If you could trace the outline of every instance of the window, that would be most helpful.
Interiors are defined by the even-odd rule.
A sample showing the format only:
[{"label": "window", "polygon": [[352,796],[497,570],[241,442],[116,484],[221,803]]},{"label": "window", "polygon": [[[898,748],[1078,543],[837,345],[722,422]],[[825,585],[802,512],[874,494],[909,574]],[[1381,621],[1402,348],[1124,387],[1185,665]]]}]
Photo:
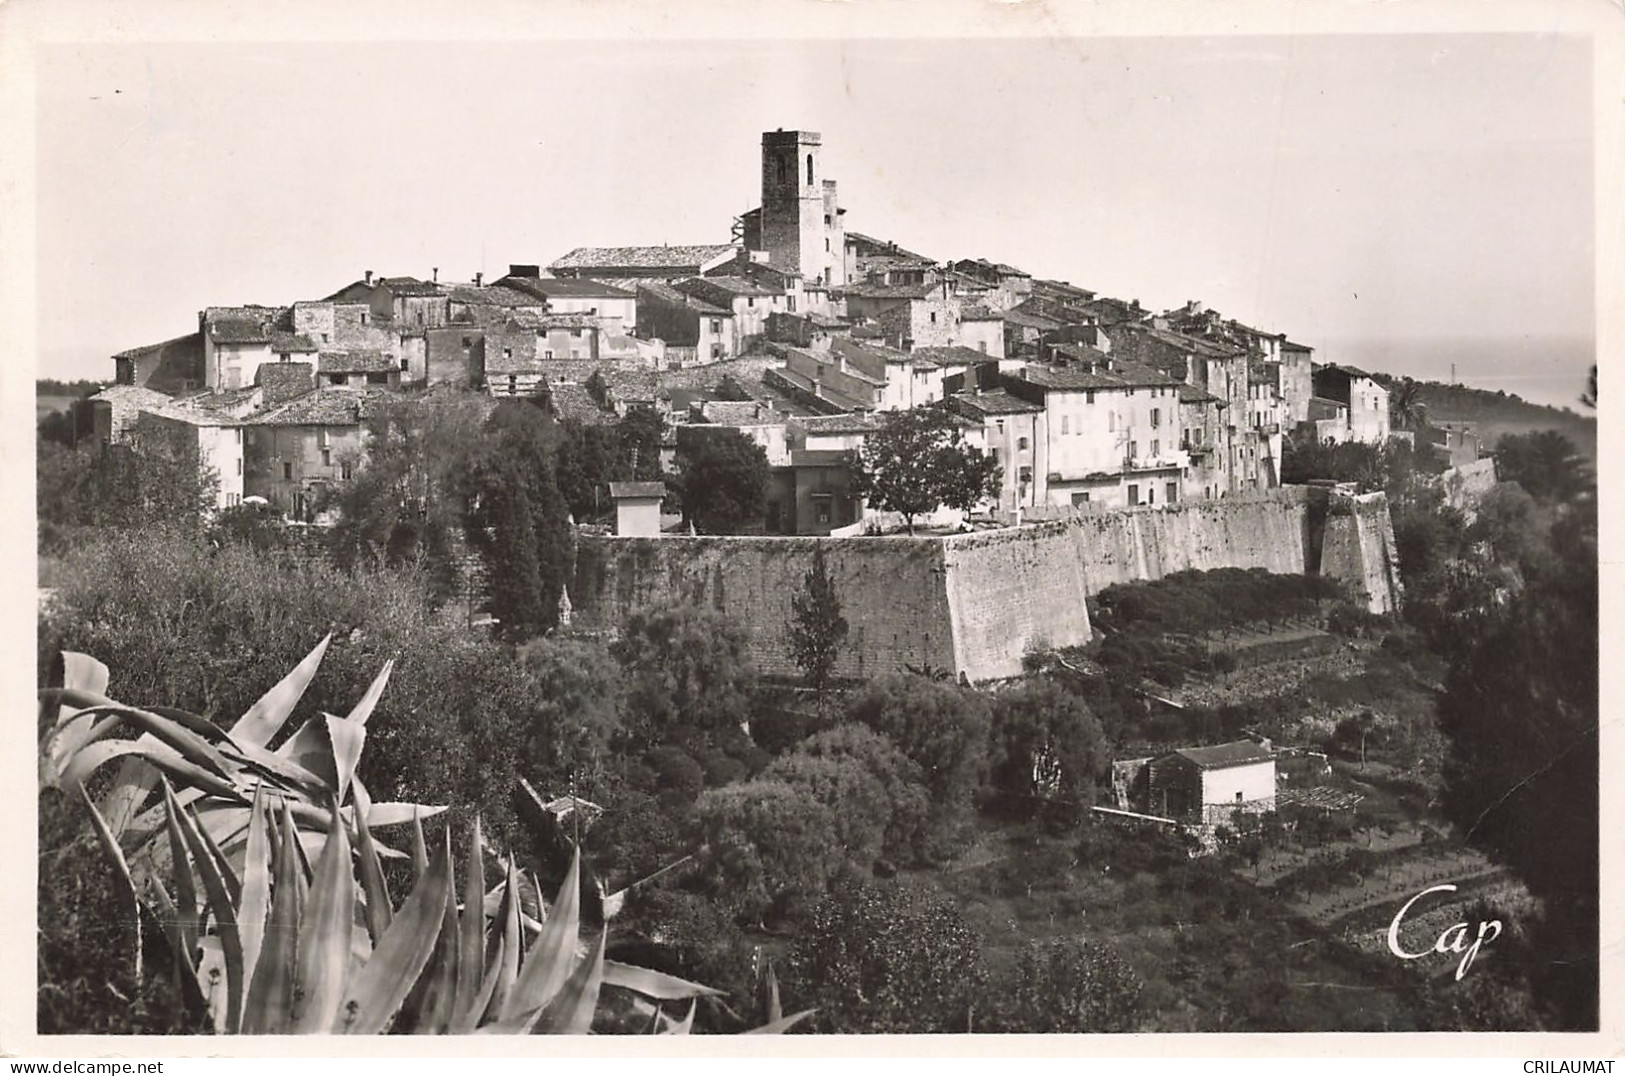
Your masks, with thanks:
[{"label": "window", "polygon": [[1131,483],[1128,487],[1128,501],[1130,506],[1136,506],[1140,504],[1139,486]]},{"label": "window", "polygon": [[240,457],[235,460],[235,467],[236,475],[240,477],[243,475],[243,461]]},{"label": "window", "polygon": [[367,313],[363,312],[360,315],[360,324],[364,326],[367,324],[368,318]]},{"label": "window", "polygon": [[1160,455],[1160,439],[1152,439],[1150,443],[1150,454],[1152,457],[1156,457]]},{"label": "window", "polygon": [[1168,503],[1176,503],[1178,499],[1178,483],[1173,481],[1165,483],[1165,498]]},{"label": "window", "polygon": [[1155,486],[1148,486],[1146,490],[1146,504],[1155,504]]},{"label": "window", "polygon": [[1108,412],[1108,432],[1115,432],[1116,426],[1115,417],[1115,411]]},{"label": "window", "polygon": [[347,481],[351,479],[352,475],[352,466],[350,462],[345,461],[340,464],[341,478]]},{"label": "window", "polygon": [[1160,428],[1160,408],[1153,408],[1150,413],[1150,424],[1152,428]]},{"label": "window", "polygon": [[234,429],[234,440],[237,445],[241,445],[243,442],[243,429],[240,427]]},{"label": "window", "polygon": [[1095,403],[1095,390],[1086,390],[1086,404],[1091,405]]},{"label": "window", "polygon": [[978,342],[978,347],[982,354],[986,354],[988,347],[987,341],[983,340]]},{"label": "window", "polygon": [[776,169],[776,178],[778,183],[783,184],[787,182],[787,176],[788,166],[785,158],[780,157],[775,159]]},{"label": "window", "polygon": [[722,320],[719,318],[712,318],[710,330],[713,334],[720,334],[722,331]]},{"label": "window", "polygon": [[506,359],[511,359],[513,355],[512,348],[503,348],[503,357]]},{"label": "window", "polygon": [[321,340],[324,344],[330,342],[329,334],[324,332],[320,334]]},{"label": "window", "polygon": [[1072,493],[1071,503],[1076,506],[1090,503],[1090,493],[1085,492]]},{"label": "window", "polygon": [[321,453],[322,465],[325,467],[331,467],[331,449],[327,448],[322,448]]},{"label": "window", "polygon": [[544,352],[544,358],[549,359],[554,359],[554,351],[550,349],[546,349]]},{"label": "window", "polygon": [[999,433],[1002,434],[1004,433],[1004,424],[1003,420],[996,420],[996,428]]},{"label": "window", "polygon": [[793,313],[796,311],[796,299],[794,295],[789,295],[786,297],[787,305],[787,311]]},{"label": "window", "polygon": [[1018,450],[1027,450],[1029,447],[1029,440],[1025,437],[1018,438]]},{"label": "window", "polygon": [[1069,416],[1065,415],[1062,415],[1061,422],[1061,433],[1064,435],[1069,433]]},{"label": "window", "polygon": [[754,297],[747,297],[747,308],[754,308]]},{"label": "window", "polygon": [[831,252],[830,240],[827,237],[824,241],[826,252]]},{"label": "window", "polygon": [[1136,441],[1130,441],[1128,448],[1128,458],[1132,460],[1136,459],[1138,455],[1138,445]]},{"label": "window", "polygon": [[293,474],[292,462],[284,461],[282,465],[283,477],[284,481],[292,480]]},{"label": "window", "polygon": [[937,313],[933,310],[929,315],[929,319],[931,324],[936,324],[938,319],[937,318]]},{"label": "window", "polygon": [[517,393],[517,379],[516,375],[509,374],[507,380],[507,386],[509,393]]},{"label": "window", "polygon": [[814,172],[813,157],[810,153],[806,155],[806,182],[810,185],[814,183]]}]

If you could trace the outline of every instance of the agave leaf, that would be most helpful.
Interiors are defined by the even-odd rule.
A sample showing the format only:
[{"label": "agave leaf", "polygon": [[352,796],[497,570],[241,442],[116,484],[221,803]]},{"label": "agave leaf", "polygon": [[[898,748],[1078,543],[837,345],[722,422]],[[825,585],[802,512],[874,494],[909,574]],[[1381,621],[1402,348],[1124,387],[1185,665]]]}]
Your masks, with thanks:
[{"label": "agave leaf", "polygon": [[[354,917],[354,883],[351,866],[351,850],[346,826],[335,822],[330,828],[313,876],[303,922],[300,929],[295,967],[296,1002],[293,1030],[297,1033],[321,1033],[331,1028],[344,999]],[[331,808],[336,817],[337,802]]]},{"label": "agave leaf", "polygon": [[[414,880],[421,879],[428,869],[428,860],[425,837],[422,825],[422,816],[421,812],[414,811],[412,818],[412,835],[411,856]],[[369,817],[369,827],[371,822]]]},{"label": "agave leaf", "polygon": [[244,992],[242,952],[236,922],[236,908],[217,862],[189,814],[176,803],[171,787],[166,780],[162,784],[165,799],[180,828],[198,875],[202,880],[210,903],[226,966],[227,992],[226,1028],[229,1033],[236,1033],[239,1027]]},{"label": "agave leaf", "polygon": [[687,1016],[680,1022],[666,1021],[670,1024],[662,1034],[671,1035],[687,1035],[691,1033],[697,1009],[697,1001],[692,1001]]},{"label": "agave leaf", "polygon": [[167,746],[189,762],[223,777],[228,777],[235,771],[218,748],[180,722],[142,709],[117,703],[91,707],[81,711],[81,715],[104,715],[117,716],[142,732]]},{"label": "agave leaf", "polygon": [[134,959],[134,972],[138,982],[143,978],[142,959],[143,951],[142,938],[141,905],[127,862],[117,841],[89,796],[80,788],[80,796],[89,812],[95,831],[104,851],[112,863],[115,875],[121,884],[119,888],[129,900],[132,918],[136,933]]},{"label": "agave leaf", "polygon": [[359,1034],[381,1033],[425,971],[445,927],[447,903],[454,891],[449,840],[438,852],[431,868],[416,886],[384,934],[371,957],[352,982],[341,1015],[341,1021],[354,1004],[354,1018],[346,1025],[334,1029]]},{"label": "agave leaf", "polygon": [[205,996],[193,964],[193,949],[187,946],[175,926],[177,909],[159,879],[151,876],[145,884],[156,907],[155,918],[171,949],[184,1003],[194,1016],[201,1017],[208,1011]]},{"label": "agave leaf", "polygon": [[338,776],[334,766],[334,753],[325,720],[308,720],[274,752],[277,756],[314,774],[321,780],[325,789],[332,790],[337,788]]},{"label": "agave leaf", "polygon": [[782,1034],[816,1012],[816,1008],[798,1012],[744,1032],[743,1034],[763,1035],[770,1034]]},{"label": "agave leaf", "polygon": [[464,899],[459,922],[459,951],[456,995],[458,1003],[450,1021],[453,1028],[472,1027],[479,1014],[474,1008],[484,975],[484,926],[483,897],[485,890],[481,822],[476,814],[465,877]]},{"label": "agave leaf", "polygon": [[201,910],[198,898],[198,887],[186,848],[186,842],[176,812],[167,810],[168,802],[166,798],[166,823],[170,853],[169,865],[175,885],[176,901],[178,905],[176,924],[188,953],[195,951],[201,924]]},{"label": "agave leaf", "polygon": [[245,981],[252,982],[265,932],[271,892],[270,851],[266,797],[263,783],[257,788],[251,812],[242,871],[242,888],[238,915]]},{"label": "agave leaf", "polygon": [[507,868],[502,903],[499,908],[497,922],[501,924],[501,945],[497,954],[499,969],[487,1011],[492,1018],[500,1017],[517,980],[522,943],[521,928],[521,899],[517,869],[510,859]]},{"label": "agave leaf", "polygon": [[[459,922],[455,886],[448,881],[442,924],[430,965],[408,998],[403,1010],[408,1015],[415,1034],[440,1034],[448,1028],[455,1004],[460,942],[458,928]],[[449,863],[451,838],[447,828],[444,841]]]},{"label": "agave leaf", "polygon": [[579,931],[580,897],[580,854],[578,848],[573,854],[570,868],[538,937],[525,957],[519,979],[501,1016],[503,1023],[521,1020],[525,1031],[532,1027],[543,1009],[560,989],[570,973]]},{"label": "agave leaf", "polygon": [[327,714],[323,714],[333,755],[333,765],[335,776],[334,792],[339,802],[344,801],[365,743],[365,724]]},{"label": "agave leaf", "polygon": [[[414,818],[428,819],[444,813],[449,809],[447,805],[428,805],[394,802],[372,802],[367,811],[367,825],[374,830],[410,823]],[[353,819],[353,807],[344,807],[341,813],[348,819]]]},{"label": "agave leaf", "polygon": [[622,988],[662,1002],[697,998],[704,996],[723,996],[725,992],[660,972],[611,960],[604,960],[603,985]]},{"label": "agave leaf", "polygon": [[390,678],[394,665],[394,659],[388,659],[382,669],[369,686],[362,698],[351,711],[346,719],[364,727],[375,708]]},{"label": "agave leaf", "polygon": [[586,959],[580,962],[542,1014],[534,1029],[536,1033],[551,1034],[584,1034],[589,1033],[601,986],[606,932],[601,932]]},{"label": "agave leaf", "polygon": [[63,787],[73,788],[83,785],[92,773],[113,758],[130,755],[152,763],[184,783],[194,786],[212,795],[246,804],[247,800],[234,785],[221,777],[189,761],[167,745],[143,737],[138,740],[105,740],[90,744],[75,756],[63,777]]},{"label": "agave leaf", "polygon": [[275,1034],[289,1030],[293,1005],[294,973],[298,937],[303,917],[303,899],[299,878],[302,867],[297,851],[298,837],[295,820],[284,801],[282,819],[275,835],[273,858],[274,884],[271,895],[270,915],[261,951],[248,991],[242,1027],[245,1034]]},{"label": "agave leaf", "polygon": [[264,747],[283,726],[312,680],[332,639],[330,632],[298,665],[256,702],[229,730],[235,743]]},{"label": "agave leaf", "polygon": [[369,797],[363,783],[357,778],[352,783],[357,809],[355,816],[357,824],[357,857],[362,888],[365,899],[365,910],[368,932],[375,946],[379,944],[390,926],[393,910],[387,885],[367,821]]},{"label": "agave leaf", "polygon": [[490,1009],[492,997],[499,977],[505,939],[499,931],[493,935],[495,948],[485,963],[485,972],[462,1018],[454,1021],[449,1030],[451,1034],[466,1034],[476,1031]]},{"label": "agave leaf", "polygon": [[[229,905],[228,910],[235,918],[240,904],[242,883],[240,877],[230,864],[211,834],[207,826],[202,823],[195,808],[187,807],[184,809],[189,815],[206,850],[214,861],[219,875],[225,886]],[[244,813],[238,809],[233,815],[240,816]],[[247,818],[241,818],[242,823],[247,824]]]},{"label": "agave leaf", "polygon": [[779,988],[775,972],[770,962],[766,970],[765,982],[767,1018],[768,1024],[772,1024],[783,1018]]}]

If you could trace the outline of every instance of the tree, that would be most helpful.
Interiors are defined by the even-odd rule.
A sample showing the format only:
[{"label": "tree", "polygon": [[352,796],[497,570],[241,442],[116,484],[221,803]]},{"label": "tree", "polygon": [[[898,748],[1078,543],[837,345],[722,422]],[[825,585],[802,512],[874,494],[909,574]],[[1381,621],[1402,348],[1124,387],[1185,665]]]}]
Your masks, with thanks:
[{"label": "tree", "polygon": [[1466,535],[1470,541],[1487,543],[1501,562],[1523,568],[1533,567],[1546,551],[1546,526],[1535,500],[1516,483],[1499,483],[1480,498],[1474,522],[1467,528]]},{"label": "tree", "polygon": [[1031,804],[1054,800],[1086,807],[1094,802],[1097,784],[1109,768],[1109,749],[1097,719],[1082,699],[1052,679],[1036,677],[995,696],[992,718],[992,773],[995,786],[1005,795]]},{"label": "tree", "polygon": [[1145,986],[1130,964],[1110,946],[1078,937],[1067,937],[1029,942],[1022,947],[1014,971],[994,996],[998,998],[991,1021],[993,1030],[1006,1033],[1045,1034],[1115,1033],[1136,1031],[1142,1012],[1141,997]]},{"label": "tree", "polygon": [[931,805],[920,768],[885,737],[860,724],[845,722],[815,734],[803,741],[794,754],[801,757],[850,761],[862,765],[875,779],[887,796],[886,822],[882,842],[882,852],[898,863],[914,863],[920,859],[923,841],[931,822]]},{"label": "tree", "polygon": [[555,627],[571,561],[572,534],[567,519],[567,510],[554,480],[552,447],[558,440],[557,429],[543,411],[532,403],[505,401],[494,410],[477,445],[469,447],[464,533],[485,564],[491,608],[501,636],[513,642],[531,638]]},{"label": "tree", "polygon": [[840,858],[836,821],[831,810],[807,789],[781,780],[759,779],[704,792],[695,807],[704,845],[700,855],[702,884],[705,890],[742,920],[760,926],[769,912],[793,899],[817,899]]},{"label": "tree", "polygon": [[703,533],[735,534],[761,521],[770,468],[764,449],[735,429],[679,427],[676,452],[677,484],[681,492],[684,517]]},{"label": "tree", "polygon": [[659,480],[662,476],[661,452],[666,426],[664,418],[653,408],[642,405],[629,409],[615,428],[625,476],[628,480],[647,481]]},{"label": "tree", "polygon": [[1405,378],[1389,383],[1389,407],[1391,428],[1398,430],[1420,431],[1426,424],[1426,406],[1421,399],[1421,385],[1412,379]]},{"label": "tree", "polygon": [[882,429],[868,435],[852,462],[854,491],[867,497],[872,507],[901,514],[911,535],[915,518],[942,506],[967,511],[997,491],[1000,469],[996,458],[965,442],[960,424],[948,410],[933,406],[884,413]]},{"label": "tree", "polygon": [[[37,436],[41,440],[77,448],[81,442],[93,442],[95,437],[94,406],[86,396],[80,396],[71,400],[66,408],[49,412],[37,422]],[[91,391],[96,391],[93,385]]]},{"label": "tree", "polygon": [[1594,502],[1573,504],[1554,526],[1551,565],[1508,603],[1483,611],[1466,621],[1466,638],[1449,671],[1439,707],[1440,724],[1452,747],[1445,768],[1444,807],[1470,841],[1513,869],[1543,905],[1543,914],[1529,929],[1536,962],[1529,975],[1557,1026],[1570,1031],[1596,1027],[1598,1018],[1599,654],[1597,553]]},{"label": "tree", "polygon": [[812,688],[821,694],[827,686],[841,646],[849,632],[849,625],[842,613],[842,606],[827,567],[823,544],[815,546],[813,565],[805,575],[801,592],[792,597],[793,618],[790,628],[791,654]]},{"label": "tree", "polygon": [[1516,482],[1540,503],[1552,503],[1570,500],[1589,485],[1590,477],[1573,442],[1556,430],[1542,430],[1524,434],[1511,434],[1501,437],[1494,450],[1497,476],[1501,482]]},{"label": "tree", "polygon": [[786,991],[799,1006],[817,1006],[819,1030],[834,1033],[962,1033],[978,1030],[977,1008],[987,974],[977,933],[967,924],[955,903],[944,897],[891,885],[857,882],[843,885],[816,907],[810,927],[797,939],[788,970]]},{"label": "tree", "polygon": [[799,750],[772,763],[761,775],[761,779],[781,781],[805,791],[829,809],[834,823],[838,847],[845,858],[862,871],[868,871],[882,852],[886,831],[891,821],[891,800],[881,780],[860,760],[849,757],[813,754]]},{"label": "tree", "polygon": [[887,738],[918,766],[936,811],[933,837],[939,845],[927,852],[941,853],[957,829],[967,821],[987,776],[990,711],[985,697],[974,691],[914,675],[892,674],[869,682],[848,704],[846,717]]},{"label": "tree", "polygon": [[519,750],[523,770],[529,779],[562,782],[581,777],[585,785],[595,778],[622,730],[626,690],[622,669],[603,645],[565,637],[549,636],[531,640],[517,650],[517,663],[533,693],[533,702],[525,709],[526,735]]},{"label": "tree", "polygon": [[468,505],[471,453],[478,449],[493,402],[487,396],[456,390],[389,398],[375,403],[364,422],[367,435],[365,456],[351,480],[338,487],[331,498],[339,517],[332,534],[332,546],[342,566],[369,563],[419,566],[426,571],[438,597],[447,597],[462,589],[459,556]]},{"label": "tree", "polygon": [[120,444],[108,446],[82,445],[76,450],[55,442],[36,439],[37,513],[43,542],[74,528],[93,527],[138,528],[153,523],[174,523],[194,532],[201,528],[214,510],[219,479],[212,468],[201,467],[195,455],[177,450],[166,441],[137,434]]},{"label": "tree", "polygon": [[738,624],[714,610],[690,605],[675,605],[634,613],[611,648],[628,681],[627,735],[642,744],[667,738],[683,726],[712,736],[728,727],[737,728],[748,716],[748,688],[755,675],[746,652],[747,636]]}]

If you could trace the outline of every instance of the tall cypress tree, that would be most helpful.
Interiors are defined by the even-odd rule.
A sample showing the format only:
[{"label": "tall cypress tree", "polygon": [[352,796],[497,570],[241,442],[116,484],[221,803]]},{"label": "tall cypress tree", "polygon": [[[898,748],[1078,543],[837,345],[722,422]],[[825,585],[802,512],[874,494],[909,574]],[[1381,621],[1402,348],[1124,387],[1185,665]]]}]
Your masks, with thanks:
[{"label": "tall cypress tree", "polygon": [[833,580],[828,571],[823,547],[820,543],[815,549],[813,565],[806,574],[801,591],[792,597],[793,618],[790,627],[792,655],[811,687],[822,693],[828,684],[841,646],[849,633],[849,624],[842,614],[841,604]]}]

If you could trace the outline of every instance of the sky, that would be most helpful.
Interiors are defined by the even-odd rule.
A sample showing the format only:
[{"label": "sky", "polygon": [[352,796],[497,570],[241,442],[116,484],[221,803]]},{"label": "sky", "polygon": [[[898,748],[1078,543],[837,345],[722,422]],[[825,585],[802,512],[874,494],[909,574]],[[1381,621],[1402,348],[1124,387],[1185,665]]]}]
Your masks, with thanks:
[{"label": "sky", "polygon": [[760,132],[782,127],[823,132],[823,175],[837,179],[848,226],[942,260],[981,256],[1162,310],[1196,298],[1234,318],[1333,351],[1346,341],[1590,341],[1595,314],[1591,49],[1585,38],[1535,34],[690,42],[43,44],[37,82],[38,281],[40,376],[112,378],[111,353],[193,331],[202,306],[322,298],[370,270],[383,274],[493,279],[511,263],[546,263],[580,245],[727,242],[731,220],[758,201]]}]

